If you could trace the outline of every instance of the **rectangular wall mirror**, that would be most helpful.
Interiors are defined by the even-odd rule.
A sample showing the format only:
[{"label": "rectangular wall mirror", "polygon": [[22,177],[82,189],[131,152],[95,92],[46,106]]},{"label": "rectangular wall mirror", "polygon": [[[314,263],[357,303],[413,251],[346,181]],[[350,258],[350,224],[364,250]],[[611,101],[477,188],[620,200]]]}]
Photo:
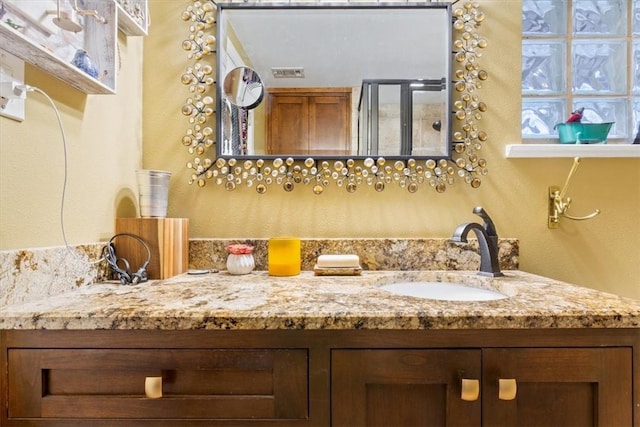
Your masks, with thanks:
[{"label": "rectangular wall mirror", "polygon": [[449,158],[451,151],[451,93],[452,19],[450,3],[354,4],[269,4],[219,3],[217,22],[217,156],[224,158],[361,158],[373,156],[392,158]]}]

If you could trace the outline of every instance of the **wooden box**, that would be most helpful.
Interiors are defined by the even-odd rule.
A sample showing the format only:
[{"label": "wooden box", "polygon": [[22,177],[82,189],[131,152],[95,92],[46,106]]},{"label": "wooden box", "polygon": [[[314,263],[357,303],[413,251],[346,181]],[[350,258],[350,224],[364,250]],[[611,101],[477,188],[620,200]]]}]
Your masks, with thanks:
[{"label": "wooden box", "polygon": [[[116,218],[116,234],[123,233],[129,233],[138,236],[148,245],[151,252],[151,259],[147,268],[148,279],[165,279],[186,272],[188,268],[189,222],[188,218]],[[135,272],[147,259],[146,249],[135,239],[124,237],[115,238],[114,242],[117,258],[124,258],[130,263],[130,271]]]}]

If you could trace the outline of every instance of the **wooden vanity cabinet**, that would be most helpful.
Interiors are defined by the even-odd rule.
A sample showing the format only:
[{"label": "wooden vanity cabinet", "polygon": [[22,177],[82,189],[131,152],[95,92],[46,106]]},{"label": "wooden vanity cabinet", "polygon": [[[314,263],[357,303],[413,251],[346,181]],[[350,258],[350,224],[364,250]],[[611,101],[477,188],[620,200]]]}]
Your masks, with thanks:
[{"label": "wooden vanity cabinet", "polygon": [[416,350],[392,349],[388,350],[333,350],[332,357],[332,425],[336,427],[367,426],[462,426],[481,425],[481,407],[479,398],[461,399],[461,380],[470,378],[479,382],[481,375],[481,350]]},{"label": "wooden vanity cabinet", "polygon": [[[501,426],[598,426],[627,427],[640,426],[640,329],[585,329],[473,330],[202,330],[0,331],[0,426],[5,427],[45,426],[50,427],[94,427],[267,426]],[[156,399],[145,396],[145,377],[162,377],[162,397]]]},{"label": "wooden vanity cabinet", "polygon": [[[334,350],[332,357],[332,426],[391,426],[398,427],[431,426],[494,426],[498,427],[521,426],[607,426],[616,427],[633,425],[632,382],[632,348],[522,348],[488,348],[480,350],[407,350],[390,349],[368,350]],[[462,380],[478,383],[477,393],[462,399]]]},{"label": "wooden vanity cabinet", "polygon": [[[633,420],[632,348],[541,348],[505,349],[483,349],[483,426],[598,426],[603,427],[634,426]],[[516,381],[515,399],[506,400],[500,396],[500,379]]]},{"label": "wooden vanity cabinet", "polygon": [[[26,420],[38,420],[40,425],[66,420],[64,425],[92,425],[99,420],[122,420],[115,425],[130,425],[136,420],[145,420],[155,426],[153,420],[281,420],[304,420],[308,418],[308,357],[306,349],[103,349],[17,348],[7,350],[9,392],[7,410],[8,425],[33,425]],[[147,385],[147,380],[155,381],[162,396],[152,395],[153,389]]]}]

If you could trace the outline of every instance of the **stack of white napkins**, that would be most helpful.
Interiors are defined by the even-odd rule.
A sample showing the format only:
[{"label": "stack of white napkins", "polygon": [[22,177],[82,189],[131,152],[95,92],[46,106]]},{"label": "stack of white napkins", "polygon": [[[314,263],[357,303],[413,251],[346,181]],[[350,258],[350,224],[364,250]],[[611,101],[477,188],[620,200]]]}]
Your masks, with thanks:
[{"label": "stack of white napkins", "polygon": [[315,275],[360,275],[362,270],[360,263],[359,256],[354,254],[328,254],[326,255],[320,255],[314,268]]}]

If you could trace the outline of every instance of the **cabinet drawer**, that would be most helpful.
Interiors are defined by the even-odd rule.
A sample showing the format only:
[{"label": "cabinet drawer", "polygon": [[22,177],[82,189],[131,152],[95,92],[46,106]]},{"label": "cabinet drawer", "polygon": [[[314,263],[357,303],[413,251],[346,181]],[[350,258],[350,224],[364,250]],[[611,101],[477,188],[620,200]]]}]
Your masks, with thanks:
[{"label": "cabinet drawer", "polygon": [[[132,419],[136,418],[263,419],[302,419],[308,417],[307,349],[195,350],[169,350],[165,349],[133,350],[113,350],[13,349],[8,351],[9,401],[8,418],[113,418]],[[145,377],[162,377],[162,398],[148,398],[145,394]]]}]

